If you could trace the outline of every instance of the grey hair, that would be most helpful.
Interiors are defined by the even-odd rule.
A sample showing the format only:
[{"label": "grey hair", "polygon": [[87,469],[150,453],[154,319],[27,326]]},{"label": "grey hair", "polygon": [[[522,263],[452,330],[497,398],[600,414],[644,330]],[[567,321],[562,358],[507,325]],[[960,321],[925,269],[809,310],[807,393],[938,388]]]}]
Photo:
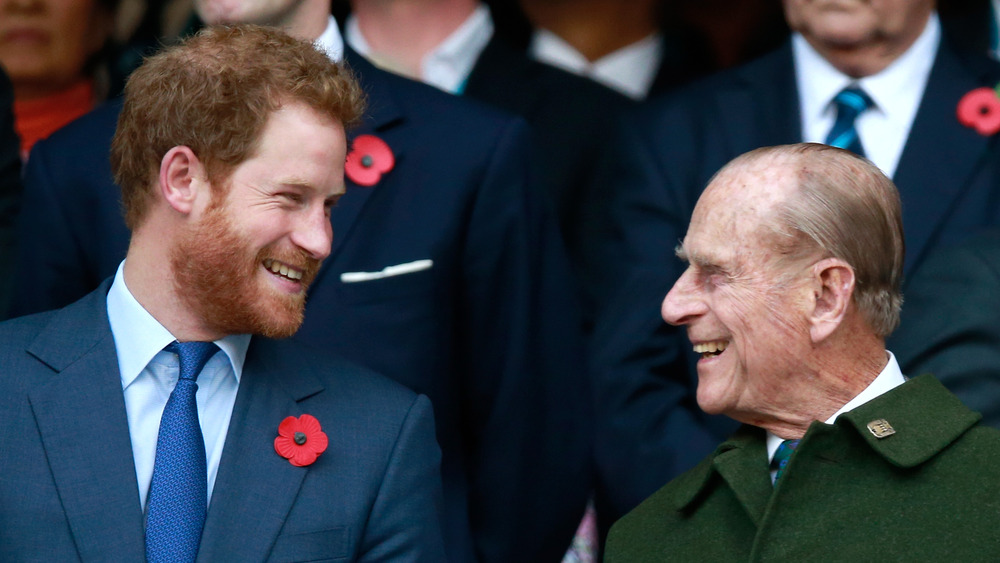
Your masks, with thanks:
[{"label": "grey hair", "polygon": [[854,269],[855,287],[852,298],[859,312],[877,335],[884,338],[898,326],[903,297],[901,290],[905,249],[899,193],[892,181],[869,161],[846,150],[814,143],[759,148],[739,157],[726,166],[754,164],[764,159],[793,166],[797,188],[775,207],[775,219],[769,227],[778,236],[780,252],[791,259],[803,258],[818,253],[843,260]]}]

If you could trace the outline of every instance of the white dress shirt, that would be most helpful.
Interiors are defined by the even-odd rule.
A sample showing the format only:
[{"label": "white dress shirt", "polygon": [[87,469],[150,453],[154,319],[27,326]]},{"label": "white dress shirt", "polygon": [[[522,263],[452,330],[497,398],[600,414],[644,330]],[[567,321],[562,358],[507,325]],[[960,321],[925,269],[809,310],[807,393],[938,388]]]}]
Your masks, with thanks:
[{"label": "white dress shirt", "polygon": [[[453,94],[462,94],[468,79],[480,55],[493,36],[494,26],[490,11],[486,5],[480,4],[464,22],[422,59],[419,79],[423,82]],[[374,64],[393,72],[397,71],[378,58],[363,35],[355,16],[351,15],[347,19],[345,33],[347,43],[356,51]]]},{"label": "white dress shirt", "polygon": [[866,156],[891,179],[896,169],[923,94],[940,41],[940,23],[936,13],[932,13],[921,35],[907,51],[879,73],[859,79],[854,79],[840,72],[814,50],[800,34],[794,33],[792,43],[804,141],[823,143],[834,123],[836,115],[835,95],[851,84],[858,84],[874,102],[874,106],[860,115],[855,123]]},{"label": "white dress shirt", "polygon": [[[152,475],[161,416],[168,399],[179,377],[179,364],[177,355],[162,350],[176,339],[138,303],[126,286],[123,276],[124,260],[119,267],[107,298],[107,310],[117,353],[141,504],[144,511]],[[208,496],[210,502],[251,335],[231,335],[215,342],[224,353],[216,353],[208,362],[197,379],[198,388],[196,396],[199,419],[206,447]]]},{"label": "white dress shirt", "polygon": [[343,59],[344,53],[344,41],[335,18],[331,15],[328,19],[328,24],[325,30],[313,44],[316,48],[325,52],[332,61],[339,62]]},{"label": "white dress shirt", "polygon": [[[906,380],[902,373],[894,356],[890,351],[886,351],[888,358],[887,364],[873,381],[860,393],[845,404],[824,422],[832,425],[841,414],[848,412],[882,395],[903,384]],[[769,465],[779,446],[784,439],[777,436],[768,431],[766,435],[766,442]],[[771,477],[773,483],[776,471],[771,470]]]},{"label": "white dress shirt", "polygon": [[546,29],[537,29],[533,35],[529,49],[530,56],[534,59],[578,75],[587,77],[637,100],[646,98],[662,62],[664,55],[664,42],[662,34],[655,33],[606,55],[591,63],[585,56],[556,34]]}]

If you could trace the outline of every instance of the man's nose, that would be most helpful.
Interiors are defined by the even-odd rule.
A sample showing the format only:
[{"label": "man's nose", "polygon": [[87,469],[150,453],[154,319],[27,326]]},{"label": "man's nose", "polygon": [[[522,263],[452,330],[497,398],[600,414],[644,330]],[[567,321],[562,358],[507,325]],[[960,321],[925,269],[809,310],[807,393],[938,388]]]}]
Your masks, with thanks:
[{"label": "man's nose", "polygon": [[318,260],[323,260],[331,253],[333,234],[330,220],[323,206],[317,206],[308,212],[301,224],[293,231],[292,242],[297,246],[305,251],[312,257]]},{"label": "man's nose", "polygon": [[689,266],[664,298],[661,308],[661,315],[664,321],[672,325],[684,325],[689,323],[696,317],[705,313],[705,306],[697,282],[696,275]]}]

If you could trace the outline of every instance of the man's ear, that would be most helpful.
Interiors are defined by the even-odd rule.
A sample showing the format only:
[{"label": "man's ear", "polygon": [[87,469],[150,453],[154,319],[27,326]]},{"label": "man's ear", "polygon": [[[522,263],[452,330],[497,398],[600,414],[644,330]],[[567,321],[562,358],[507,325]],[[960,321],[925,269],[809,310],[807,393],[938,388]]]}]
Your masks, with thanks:
[{"label": "man's ear", "polygon": [[193,151],[188,146],[177,146],[170,149],[162,158],[159,176],[159,188],[164,199],[175,211],[187,215],[195,209],[195,203],[200,193],[209,190],[205,168]]},{"label": "man's ear", "polygon": [[832,334],[841,323],[848,311],[851,301],[855,284],[855,275],[852,267],[842,260],[835,258],[826,258],[813,265],[812,269],[813,277],[813,289],[812,310],[809,316],[810,332],[811,339],[815,343],[820,342]]}]

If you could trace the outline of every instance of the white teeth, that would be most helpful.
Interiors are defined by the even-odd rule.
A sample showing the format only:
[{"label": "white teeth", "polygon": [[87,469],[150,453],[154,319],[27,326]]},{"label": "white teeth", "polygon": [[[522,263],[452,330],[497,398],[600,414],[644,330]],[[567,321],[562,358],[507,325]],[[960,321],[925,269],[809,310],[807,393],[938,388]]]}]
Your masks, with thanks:
[{"label": "white teeth", "polygon": [[694,352],[700,354],[711,354],[720,353],[726,349],[727,345],[727,341],[716,341],[714,342],[707,342],[696,344],[693,347]]},{"label": "white teeth", "polygon": [[290,267],[273,260],[269,259],[263,261],[264,267],[272,272],[283,276],[293,280],[301,280],[303,276],[303,272]]}]

